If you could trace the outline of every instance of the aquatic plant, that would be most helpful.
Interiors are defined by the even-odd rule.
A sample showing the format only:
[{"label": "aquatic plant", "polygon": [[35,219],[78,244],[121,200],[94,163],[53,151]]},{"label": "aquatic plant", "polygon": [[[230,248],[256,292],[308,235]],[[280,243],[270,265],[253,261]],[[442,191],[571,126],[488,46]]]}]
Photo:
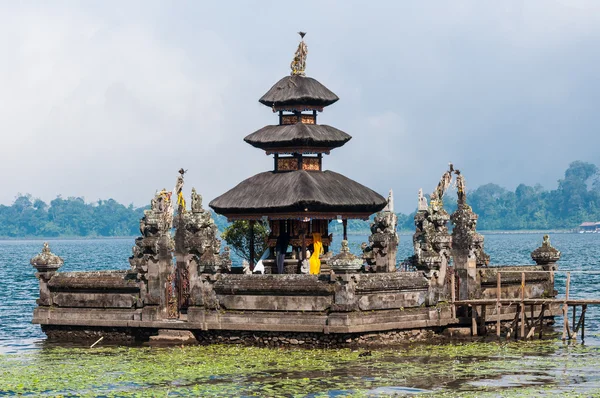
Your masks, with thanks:
[{"label": "aquatic plant", "polygon": [[458,345],[413,345],[399,348],[369,351],[288,349],[274,349],[225,345],[170,347],[147,347],[62,348],[49,346],[38,351],[18,355],[0,355],[0,395],[25,394],[55,396],[116,396],[139,397],[192,395],[197,396],[342,396],[382,396],[418,393],[435,396],[498,396],[522,396],[544,392],[563,395],[580,392],[590,395],[600,393],[600,354],[598,347],[564,346],[553,341],[501,343],[469,343]]}]

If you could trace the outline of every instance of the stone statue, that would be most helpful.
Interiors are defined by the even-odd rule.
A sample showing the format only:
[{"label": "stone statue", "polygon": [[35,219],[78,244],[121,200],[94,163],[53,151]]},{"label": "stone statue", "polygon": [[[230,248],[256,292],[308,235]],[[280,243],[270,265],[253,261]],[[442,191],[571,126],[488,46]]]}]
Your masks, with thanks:
[{"label": "stone statue", "polygon": [[456,178],[457,194],[458,200],[458,204],[465,204],[466,202],[466,187],[464,177],[460,172],[460,170],[455,170]]},{"label": "stone statue", "polygon": [[39,298],[36,302],[40,305],[45,305],[49,306],[52,305],[52,296],[49,289],[49,282],[59,269],[64,263],[62,258],[52,253],[47,242],[44,242],[42,252],[30,260],[30,263],[37,271],[35,275],[38,279],[40,284]]},{"label": "stone statue", "polygon": [[196,267],[198,274],[205,273],[228,272],[231,268],[230,248],[226,246],[221,254],[221,242],[218,229],[211,216],[210,212],[202,209],[202,197],[193,187],[191,197],[191,207],[192,211],[181,214],[178,220],[176,236],[177,246],[177,254],[187,258],[191,267]]},{"label": "stone statue", "polygon": [[452,214],[451,219],[454,226],[452,233],[452,253],[455,271],[458,281],[458,296],[460,300],[479,298],[481,295],[481,285],[477,271],[478,267],[485,267],[489,265],[490,257],[484,250],[484,237],[476,231],[478,216],[473,212],[471,207],[466,202],[466,186],[464,177],[459,170],[455,170],[457,191],[457,210]]},{"label": "stone statue", "polygon": [[64,264],[64,260],[60,257],[52,253],[49,246],[48,242],[44,242],[43,247],[41,253],[37,255],[30,260],[30,264],[39,270],[39,269],[46,268],[58,269]]},{"label": "stone statue", "polygon": [[448,231],[447,224],[450,217],[443,207],[442,199],[452,180],[453,165],[449,163],[449,170],[443,174],[437,187],[431,197],[429,206],[420,189],[419,194],[419,210],[414,217],[415,227],[415,232],[413,236],[413,243],[414,255],[407,262],[407,267],[414,267],[420,270],[426,271],[432,285],[440,288],[445,286],[447,268],[450,261],[450,252],[452,245],[452,239]]},{"label": "stone statue", "polygon": [[350,252],[348,242],[347,240],[342,240],[341,245],[340,253],[348,253]]},{"label": "stone statue", "polygon": [[424,197],[422,187],[418,192],[418,211],[426,211],[428,208],[427,199]]},{"label": "stone statue", "polygon": [[334,256],[327,261],[334,276],[336,272],[341,274],[348,273],[359,272],[363,265],[363,259],[359,257],[354,255],[350,252],[349,246],[347,240],[342,240],[341,245],[340,253]]},{"label": "stone statue", "polygon": [[393,212],[388,210],[384,210],[376,214],[374,221],[371,225],[371,230],[372,234],[369,237],[369,245],[363,243],[361,247],[363,250],[363,259],[367,264],[370,270],[377,272],[396,272],[396,260],[397,248],[399,241],[399,237],[396,231],[397,225],[397,215]]},{"label": "stone statue", "polygon": [[291,75],[297,75],[304,76],[305,74],[307,52],[307,47],[303,39],[306,33],[304,32],[298,32],[301,37],[301,40],[295,53],[293,60],[290,65],[291,71]]},{"label": "stone statue", "polygon": [[179,172],[179,176],[177,178],[174,192],[177,198],[178,212],[179,213],[185,212],[186,205],[185,200],[185,199],[182,192],[184,184],[184,175],[187,171],[182,168],[177,172]]},{"label": "stone statue", "polygon": [[191,208],[193,213],[198,213],[203,212],[202,205],[202,195],[198,194],[195,188],[192,188],[191,199]]},{"label": "stone statue", "polygon": [[450,186],[452,181],[452,172],[454,171],[453,164],[449,162],[449,169],[442,176],[438,184],[431,197],[431,200],[442,201],[444,195],[447,190]]},{"label": "stone statue", "polygon": [[384,211],[387,211],[394,212],[394,205],[393,192],[391,188],[388,195],[387,203],[386,207],[382,210]]},{"label": "stone statue", "polygon": [[243,273],[247,275],[251,275],[252,274],[252,270],[250,268],[249,262],[246,260],[244,260],[242,261]]},{"label": "stone statue", "polygon": [[539,265],[554,265],[560,258],[561,252],[555,248],[551,245],[549,235],[543,235],[543,241],[541,246],[534,250],[531,254],[532,259]]},{"label": "stone statue", "polygon": [[[467,198],[466,193],[466,186],[464,177],[458,169],[453,171],[456,175],[457,197],[457,210],[452,214],[451,219],[454,226],[452,235],[453,239],[453,251],[456,263],[460,264],[468,259],[474,259],[476,266],[488,266],[490,259],[489,255],[484,252],[484,237],[476,232],[478,216],[473,212],[471,207],[466,202]],[[460,257],[464,257],[463,261]]]}]

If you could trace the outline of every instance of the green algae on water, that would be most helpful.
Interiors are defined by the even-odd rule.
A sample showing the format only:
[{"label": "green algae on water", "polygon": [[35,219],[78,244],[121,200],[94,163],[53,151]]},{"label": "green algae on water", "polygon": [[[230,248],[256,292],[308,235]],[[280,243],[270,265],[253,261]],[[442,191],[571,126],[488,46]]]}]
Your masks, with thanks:
[{"label": "green algae on water", "polygon": [[424,344],[366,352],[347,349],[274,349],[229,345],[161,347],[47,348],[27,354],[0,356],[0,395],[23,394],[33,395],[158,397],[173,396],[271,396],[381,396],[413,394],[431,396],[524,396],[541,393],[564,395],[573,394],[600,395],[600,351],[598,347],[564,346],[553,341],[501,343],[473,343],[454,345],[432,345]]}]

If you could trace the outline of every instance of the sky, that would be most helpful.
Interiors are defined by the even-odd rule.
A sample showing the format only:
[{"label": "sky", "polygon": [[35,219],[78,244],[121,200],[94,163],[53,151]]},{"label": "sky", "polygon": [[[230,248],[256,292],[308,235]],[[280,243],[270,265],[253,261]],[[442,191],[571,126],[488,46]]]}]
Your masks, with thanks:
[{"label": "sky", "polygon": [[324,158],[324,168],[339,172],[385,195],[393,188],[397,211],[411,212],[416,206],[418,188],[431,193],[450,161],[461,170],[470,189],[492,182],[513,190],[520,183],[553,189],[571,161],[582,160],[600,165],[599,103],[600,91],[600,2],[594,1],[396,1],[184,1],[13,2],[0,0],[0,187],[0,204],[11,204],[18,192],[50,201],[58,195],[84,197],[87,202],[111,198],[126,204],[147,205],[157,189],[173,188],[179,167],[186,168],[186,192],[194,186],[207,202],[256,173],[272,169],[272,158],[243,142],[245,136],[278,120],[271,110],[257,101],[273,84],[286,75],[299,39],[296,31],[307,31],[307,75],[320,81],[341,98],[319,116],[319,122],[347,131],[354,139]]}]

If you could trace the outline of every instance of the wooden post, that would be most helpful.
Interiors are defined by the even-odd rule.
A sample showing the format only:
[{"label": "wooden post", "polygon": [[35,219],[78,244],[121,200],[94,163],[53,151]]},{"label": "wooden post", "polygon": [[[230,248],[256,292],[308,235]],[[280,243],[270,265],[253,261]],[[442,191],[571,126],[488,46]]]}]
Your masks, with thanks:
[{"label": "wooden post", "polygon": [[301,242],[302,258],[303,260],[307,259],[306,256],[306,240],[305,242],[306,230],[304,229],[304,225],[303,224],[300,230],[301,235]]},{"label": "wooden post", "polygon": [[542,339],[543,337],[543,321],[545,310],[545,304],[542,304],[541,307],[539,319],[539,339]]},{"label": "wooden post", "polygon": [[250,269],[253,270],[254,268],[255,262],[255,258],[254,237],[254,229],[255,221],[250,219],[249,224],[249,240],[250,262],[249,260]]},{"label": "wooden post", "polygon": [[576,315],[577,311],[576,310],[577,306],[573,305],[575,306],[572,306],[573,311],[572,316],[572,329],[575,330],[576,326]]},{"label": "wooden post", "polygon": [[343,219],[343,223],[342,221],[343,227],[343,240],[348,240],[347,235],[347,219]]},{"label": "wooden post", "polygon": [[497,316],[496,329],[496,333],[497,337],[500,337],[501,329],[501,321],[500,310],[501,288],[501,274],[499,271],[497,274],[497,290],[496,311]]},{"label": "wooden post", "polygon": [[472,332],[472,336],[477,336],[478,334],[477,312],[476,306],[477,305],[472,305],[471,308]]},{"label": "wooden post", "polygon": [[487,308],[485,304],[481,304],[481,310],[479,314],[479,331],[482,336],[483,336],[487,335],[486,320],[486,310]]},{"label": "wooden post", "polygon": [[568,304],[570,284],[570,272],[567,272],[566,289],[565,293],[565,297],[563,305],[563,329],[562,340],[566,340],[567,336],[571,337],[570,334],[568,322]]},{"label": "wooden post", "polygon": [[454,269],[451,275],[451,314],[453,319],[456,318],[456,314],[455,295],[455,276]]},{"label": "wooden post", "polygon": [[581,314],[582,320],[582,327],[581,325],[582,330],[581,335],[582,342],[583,344],[585,332],[585,316],[587,308],[587,304],[583,304],[582,307],[582,316]]},{"label": "wooden post", "polygon": [[525,338],[525,307],[524,303],[525,291],[525,274],[526,273],[522,272],[522,276],[521,295],[521,300],[520,311],[521,323],[520,334],[521,338]]}]

